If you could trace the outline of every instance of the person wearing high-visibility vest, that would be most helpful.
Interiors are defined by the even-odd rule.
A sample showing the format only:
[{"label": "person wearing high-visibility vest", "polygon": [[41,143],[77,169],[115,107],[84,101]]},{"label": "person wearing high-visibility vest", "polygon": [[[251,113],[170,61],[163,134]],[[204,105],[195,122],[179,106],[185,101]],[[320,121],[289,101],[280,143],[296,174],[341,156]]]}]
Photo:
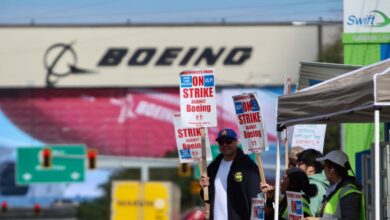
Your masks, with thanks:
[{"label": "person wearing high-visibility vest", "polygon": [[[282,193],[286,194],[286,191],[298,192],[302,194],[302,209],[304,217],[309,216],[313,216],[310,209],[310,198],[317,194],[317,188],[314,184],[310,184],[307,175],[300,169],[296,167],[292,167],[286,171],[286,175],[281,185],[281,189]],[[288,217],[287,196],[285,195],[281,202],[279,206],[280,210],[280,214],[279,219],[284,220],[290,219]]]},{"label": "person wearing high-visibility vest", "polygon": [[[286,192],[287,191],[297,192],[302,194],[302,208],[303,216],[305,217],[310,216],[314,216],[313,215],[310,209],[310,198],[315,196],[317,193],[317,189],[316,185],[310,183],[307,175],[300,169],[296,167],[292,167],[286,171],[286,174],[281,183],[281,191],[284,196],[279,205],[279,215],[278,220],[285,220],[289,219],[288,214],[288,208]],[[261,183],[261,187],[262,191],[266,193],[270,196],[274,196],[270,192],[274,192],[274,187],[270,186],[271,185],[265,183]],[[265,217],[266,220],[270,219],[274,219],[274,210],[267,210]],[[275,199],[269,197],[267,203],[268,206],[270,201],[271,200]]]},{"label": "person wearing high-visibility vest", "polygon": [[366,220],[364,195],[361,189],[361,184],[357,182],[356,177],[348,175],[348,172],[351,168],[348,160],[348,156],[341,150],[335,150],[328,153],[325,157],[317,158],[318,161],[323,161],[325,174],[330,184],[322,203],[316,215],[317,217],[308,217],[303,220],[333,219],[342,220]]}]

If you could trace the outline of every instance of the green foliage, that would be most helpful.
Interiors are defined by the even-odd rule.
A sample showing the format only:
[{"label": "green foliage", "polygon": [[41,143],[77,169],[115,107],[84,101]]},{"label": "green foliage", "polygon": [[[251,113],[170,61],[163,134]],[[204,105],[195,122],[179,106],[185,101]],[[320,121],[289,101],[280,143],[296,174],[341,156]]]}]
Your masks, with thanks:
[{"label": "green foliage", "polygon": [[332,44],[328,45],[327,45],[323,48],[322,52],[319,54],[318,59],[319,62],[338,63],[342,64],[344,59],[343,56],[343,47],[342,40],[340,39],[339,39]]},{"label": "green foliage", "polygon": [[94,219],[95,220],[105,220],[110,219],[110,211],[109,207],[110,205],[109,198],[107,197],[103,197],[90,202],[84,202],[79,205],[77,209],[77,219],[84,220]]},{"label": "green foliage", "polygon": [[334,125],[327,125],[325,138],[324,149],[323,153],[325,154],[333,150],[340,149],[341,144],[340,137],[341,137],[340,133],[340,129],[341,125],[340,124],[336,124]]}]

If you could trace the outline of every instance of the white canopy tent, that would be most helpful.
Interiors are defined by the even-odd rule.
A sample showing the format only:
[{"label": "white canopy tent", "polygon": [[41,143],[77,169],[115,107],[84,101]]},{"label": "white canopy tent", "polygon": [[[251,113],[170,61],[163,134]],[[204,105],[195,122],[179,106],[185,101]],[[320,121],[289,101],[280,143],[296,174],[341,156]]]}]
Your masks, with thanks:
[{"label": "white canopy tent", "polygon": [[[390,122],[390,58],[383,61],[352,71],[297,92],[279,97],[278,102],[277,124],[278,128],[277,161],[277,172],[280,168],[280,153],[279,148],[280,132],[287,127],[297,124],[321,124],[342,123],[365,122],[375,122],[375,156],[379,155],[379,122]],[[380,161],[375,159],[375,219],[379,220],[380,216],[380,183],[379,179],[380,175]],[[276,199],[279,195],[280,174],[276,172]],[[279,212],[278,207],[278,200],[276,200],[275,215],[276,220]]]}]

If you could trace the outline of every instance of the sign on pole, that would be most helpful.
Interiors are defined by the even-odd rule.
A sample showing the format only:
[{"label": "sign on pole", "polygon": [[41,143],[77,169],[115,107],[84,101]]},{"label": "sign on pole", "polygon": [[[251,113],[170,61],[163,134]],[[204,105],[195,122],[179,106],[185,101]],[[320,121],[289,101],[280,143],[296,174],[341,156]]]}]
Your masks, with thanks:
[{"label": "sign on pole", "polygon": [[191,70],[184,71],[180,73],[180,106],[183,126],[188,127],[217,127],[217,122],[215,88],[214,73],[214,69],[197,69]]},{"label": "sign on pole", "polygon": [[[215,90],[214,69],[196,69],[194,70],[188,70],[180,73],[180,106],[182,123],[184,127],[200,127],[201,137],[201,147],[202,145],[201,156],[202,159],[199,163],[199,165],[202,175],[207,177],[206,148],[206,131],[205,127],[217,127],[217,112]],[[208,187],[203,187],[203,197],[205,201],[209,201]],[[209,203],[205,203],[205,213],[206,219],[208,219],[209,213]]]},{"label": "sign on pole", "polygon": [[255,93],[240,94],[242,95],[233,96],[234,105],[237,117],[238,126],[241,136],[240,140],[242,144],[244,152],[247,154],[254,153],[260,153],[268,149],[268,144],[266,136],[267,135],[263,119],[262,118],[261,108],[259,104]]},{"label": "sign on pole", "polygon": [[[17,184],[44,183],[50,183],[59,182],[63,183],[70,182],[83,182],[85,177],[85,155],[86,151],[84,145],[55,145],[57,146],[34,147],[21,147],[17,149],[16,179]],[[52,162],[50,167],[43,167],[42,164],[43,158],[42,151],[47,148],[51,149]]]},{"label": "sign on pole", "polygon": [[315,149],[321,152],[323,152],[325,134],[326,132],[326,125],[322,124],[303,124],[301,125],[295,125],[292,140],[292,146],[300,146],[305,149],[309,149],[310,148]]},{"label": "sign on pole", "polygon": [[[201,132],[201,128],[187,128],[182,125],[182,120],[179,113],[174,113],[174,120],[175,134],[178,152],[180,163],[191,163],[198,162],[202,160],[202,147]],[[212,158],[210,144],[207,129],[205,129],[206,156],[209,162]]]}]

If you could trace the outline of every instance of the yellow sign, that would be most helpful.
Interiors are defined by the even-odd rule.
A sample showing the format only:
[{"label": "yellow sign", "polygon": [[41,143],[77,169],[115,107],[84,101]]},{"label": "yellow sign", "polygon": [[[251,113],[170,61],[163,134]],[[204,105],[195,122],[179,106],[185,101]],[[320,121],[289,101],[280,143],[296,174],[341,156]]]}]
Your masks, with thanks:
[{"label": "yellow sign", "polygon": [[171,193],[172,184],[161,182],[148,182],[126,181],[116,181],[113,183],[112,194],[112,200],[111,205],[112,209],[111,216],[111,220],[126,220],[130,219],[139,220],[168,220],[172,218],[170,217],[172,204],[171,197],[172,191]]}]

